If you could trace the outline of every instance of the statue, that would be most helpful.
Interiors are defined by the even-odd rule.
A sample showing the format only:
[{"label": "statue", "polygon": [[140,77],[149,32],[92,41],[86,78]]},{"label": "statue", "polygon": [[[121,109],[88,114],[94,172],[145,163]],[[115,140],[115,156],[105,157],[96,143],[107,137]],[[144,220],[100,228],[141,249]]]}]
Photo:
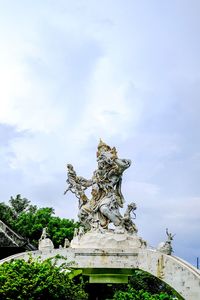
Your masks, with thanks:
[{"label": "statue", "polygon": [[70,242],[67,237],[66,239],[65,237],[64,242],[64,248],[68,248],[70,246]]},{"label": "statue", "polygon": [[49,237],[48,233],[48,229],[49,228],[45,227],[42,229],[42,233],[41,236],[39,240],[38,249],[42,251],[48,251],[54,249],[54,247],[53,243]]},{"label": "statue", "polygon": [[83,178],[84,177],[78,177],[71,164],[67,164],[68,173],[68,177],[66,181],[68,184],[68,186],[64,193],[64,195],[69,191],[70,191],[75,194],[75,195],[79,200],[79,207],[80,209],[84,202],[87,202],[87,197],[84,192],[86,188],[92,185],[92,182]]},{"label": "statue", "polygon": [[173,251],[172,244],[171,246],[172,242],[173,239],[175,235],[176,234],[172,235],[172,234],[168,232],[168,228],[166,228],[167,240],[164,242],[162,242],[159,244],[157,249],[161,252],[166,254],[171,255]]},{"label": "statue", "polygon": [[42,229],[42,232],[41,236],[39,240],[40,241],[47,238],[48,236],[47,229],[49,228],[45,227]]},{"label": "statue", "polygon": [[[131,211],[135,217],[134,211],[136,207],[135,203],[129,204],[123,217],[118,209],[123,207],[125,201],[121,191],[122,177],[124,171],[131,166],[131,161],[128,159],[122,159],[118,158],[117,152],[115,147],[112,148],[100,140],[97,151],[97,168],[94,172],[92,177],[89,181],[83,177],[77,175],[71,163],[67,165],[67,180],[68,186],[64,193],[65,194],[70,190],[79,200],[79,210],[78,214],[79,220],[85,231],[96,230],[102,233],[109,230],[108,226],[111,222],[115,227],[115,232],[120,233],[127,232],[131,234],[138,232],[131,216]],[[91,198],[89,199],[85,193],[85,190],[89,187],[91,187]]]},{"label": "statue", "polygon": [[[127,208],[124,214],[124,218],[123,220],[125,227],[128,232],[132,232],[132,233],[136,232],[137,233],[138,231],[136,227],[136,226],[132,220],[136,218],[136,215],[134,211],[137,208],[135,203],[131,203],[129,204],[128,204]],[[131,215],[131,211],[134,216],[132,219]]]}]

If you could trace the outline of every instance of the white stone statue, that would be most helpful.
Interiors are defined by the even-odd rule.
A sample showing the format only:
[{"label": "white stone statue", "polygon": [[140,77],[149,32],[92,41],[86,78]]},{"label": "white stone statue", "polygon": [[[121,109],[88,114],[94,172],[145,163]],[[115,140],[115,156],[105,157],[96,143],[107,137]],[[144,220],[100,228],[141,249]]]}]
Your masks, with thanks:
[{"label": "white stone statue", "polygon": [[[136,217],[136,215],[134,211],[137,208],[135,203],[131,202],[133,203],[128,204],[126,211],[125,211],[123,220],[124,224],[125,227],[128,232],[132,232],[133,233],[138,232],[137,228],[134,222],[133,223],[133,219],[137,218]],[[132,213],[134,217],[131,217],[131,213]]]},{"label": "white stone statue", "polygon": [[70,245],[70,241],[67,239],[69,238],[65,238],[64,243],[64,248],[68,248]]},{"label": "white stone statue", "polygon": [[168,232],[168,228],[166,228],[167,240],[164,242],[162,242],[158,245],[157,250],[165,254],[171,255],[173,251],[172,245],[172,241],[175,235],[176,234],[172,235],[172,234]]},{"label": "white stone statue", "polygon": [[[132,234],[137,232],[137,229],[130,214],[136,209],[136,205],[133,203],[129,204],[123,217],[118,209],[122,208],[125,201],[121,191],[122,177],[124,171],[131,166],[131,160],[118,158],[115,147],[112,148],[100,140],[97,151],[97,168],[93,174],[92,179],[88,180],[82,177],[77,175],[71,163],[67,165],[67,180],[68,186],[64,193],[65,194],[70,190],[79,200],[79,211],[78,216],[81,224],[84,228],[86,232],[92,230],[97,230],[101,232],[108,230],[109,223],[112,223],[115,227],[115,232],[121,233],[126,232]],[[86,196],[85,191],[88,187],[92,187],[91,194],[91,199]]]},{"label": "white stone statue", "polygon": [[47,232],[48,228],[46,227],[44,228],[43,228],[41,236],[39,240],[39,242],[38,249],[42,251],[46,251],[53,250],[54,248],[53,242],[51,240],[48,236],[48,230]]},{"label": "white stone statue", "polygon": [[47,238],[48,234],[47,231],[47,227],[45,227],[42,229],[42,233],[41,236],[39,240],[40,241]]}]

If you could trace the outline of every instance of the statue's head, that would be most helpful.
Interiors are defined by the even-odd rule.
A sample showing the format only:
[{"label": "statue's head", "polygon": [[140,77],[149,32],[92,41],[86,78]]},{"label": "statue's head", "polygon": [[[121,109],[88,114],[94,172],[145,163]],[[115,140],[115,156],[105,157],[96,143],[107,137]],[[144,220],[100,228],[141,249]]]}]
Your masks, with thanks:
[{"label": "statue's head", "polygon": [[73,170],[73,166],[71,164],[67,164],[67,169],[69,170]]},{"label": "statue's head", "polygon": [[111,148],[110,146],[105,143],[100,139],[100,141],[98,145],[97,152],[97,161],[100,157],[104,156],[111,159],[112,160],[116,159],[117,157],[117,152],[115,147]]}]

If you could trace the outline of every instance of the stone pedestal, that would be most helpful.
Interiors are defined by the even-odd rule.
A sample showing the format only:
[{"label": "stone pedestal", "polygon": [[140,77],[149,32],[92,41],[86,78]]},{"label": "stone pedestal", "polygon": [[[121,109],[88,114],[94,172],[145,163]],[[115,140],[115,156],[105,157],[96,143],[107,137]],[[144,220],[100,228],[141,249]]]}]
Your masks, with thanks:
[{"label": "stone pedestal", "polygon": [[122,233],[117,233],[110,231],[105,231],[105,233],[101,233],[94,231],[89,231],[83,235],[74,237],[72,241],[70,246],[73,248],[79,248],[86,249],[84,248],[105,249],[112,249],[110,248],[117,249],[127,249],[146,248],[147,244],[142,238],[137,236],[136,234]]},{"label": "stone pedestal", "polygon": [[44,239],[39,240],[39,244],[38,249],[42,251],[46,251],[53,250],[54,248],[53,242],[50,240],[52,239],[46,238]]},{"label": "stone pedestal", "polygon": [[[110,264],[108,260],[110,256],[106,255],[107,251],[119,255],[121,253],[125,254],[124,251],[127,250],[133,255],[135,252],[137,253],[139,249],[143,249],[147,247],[147,243],[140,237],[139,238],[135,232],[135,234],[131,234],[127,232],[122,233],[109,230],[102,232],[91,230],[89,232],[75,236],[71,242],[70,247],[79,252],[81,256],[85,254],[87,257],[87,253],[85,253],[89,248],[93,251],[90,255],[94,260],[101,259],[107,267],[102,269],[98,268],[83,268],[82,271],[83,275],[89,276],[89,283],[128,283],[128,277],[132,275],[131,269],[113,268],[109,268]],[[114,256],[114,259],[110,262],[115,265],[116,256]],[[97,251],[101,251],[100,255],[96,250]],[[76,254],[79,255],[79,253]]]}]

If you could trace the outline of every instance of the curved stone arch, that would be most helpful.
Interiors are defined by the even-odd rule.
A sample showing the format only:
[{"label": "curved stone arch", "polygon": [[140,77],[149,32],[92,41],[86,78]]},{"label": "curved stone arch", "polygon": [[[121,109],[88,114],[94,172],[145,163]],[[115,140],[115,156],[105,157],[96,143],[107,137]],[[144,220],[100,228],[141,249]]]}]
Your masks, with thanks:
[{"label": "curved stone arch", "polygon": [[159,251],[153,250],[144,250],[139,256],[139,263],[138,267],[142,270],[147,272],[160,279],[166,283],[180,294],[184,299],[189,300],[195,300],[200,299],[200,272],[194,267],[185,261],[177,257],[160,253]]},{"label": "curved stone arch", "polygon": [[[163,284],[162,285],[163,290],[168,287],[169,291],[170,289],[175,292],[180,296],[183,297],[175,288],[170,285],[164,280],[159,277],[154,275],[151,273],[149,273],[149,272],[142,269],[134,269],[132,270],[136,271],[134,270],[141,271],[143,275],[146,274],[153,278],[158,280],[157,283],[159,285]],[[185,298],[180,298],[183,299]]]},{"label": "curved stone arch", "polygon": [[72,267],[84,270],[97,270],[101,269],[105,271],[102,275],[106,275],[106,270],[127,270],[128,275],[128,270],[135,269],[140,269],[149,273],[165,282],[175,290],[186,300],[195,300],[200,299],[200,272],[194,267],[178,257],[167,255],[155,250],[147,249],[128,249],[124,250],[110,249],[86,249],[65,248],[61,249],[56,249],[49,251],[35,251],[21,253],[7,258],[0,261],[0,263],[14,259],[23,259],[27,260],[31,254],[35,258],[39,257],[43,260],[50,257],[53,257],[58,254],[68,259],[68,262],[73,262]]}]

